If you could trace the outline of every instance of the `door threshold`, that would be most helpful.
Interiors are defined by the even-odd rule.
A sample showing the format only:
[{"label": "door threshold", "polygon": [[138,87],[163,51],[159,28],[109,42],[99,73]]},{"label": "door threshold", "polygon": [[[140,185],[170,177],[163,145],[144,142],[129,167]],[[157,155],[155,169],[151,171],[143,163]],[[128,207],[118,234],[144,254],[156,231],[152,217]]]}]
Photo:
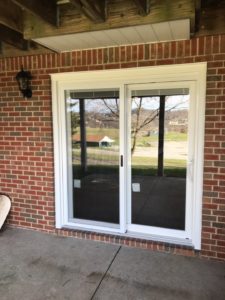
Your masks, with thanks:
[{"label": "door threshold", "polygon": [[193,245],[191,240],[190,239],[186,239],[180,238],[172,237],[157,235],[132,232],[133,231],[128,231],[126,234],[126,236],[133,238],[142,239],[155,242],[161,243],[178,245],[182,246],[186,246],[191,248],[194,249],[194,245]]}]

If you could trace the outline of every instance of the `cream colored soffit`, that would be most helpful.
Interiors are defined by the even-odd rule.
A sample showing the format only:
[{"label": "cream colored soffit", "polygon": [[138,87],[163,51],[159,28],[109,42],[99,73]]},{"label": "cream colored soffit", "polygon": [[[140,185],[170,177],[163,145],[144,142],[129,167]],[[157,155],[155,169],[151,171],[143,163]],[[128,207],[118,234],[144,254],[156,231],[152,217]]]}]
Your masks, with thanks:
[{"label": "cream colored soffit", "polygon": [[167,41],[182,40],[186,40],[190,38],[190,19],[179,20],[152,24],[142,25],[106,30],[85,32],[72,34],[48,37],[34,39],[35,42],[40,44],[44,46],[57,52],[62,52],[75,50],[80,49],[100,48],[105,47],[127,45],[147,43],[151,43]]}]

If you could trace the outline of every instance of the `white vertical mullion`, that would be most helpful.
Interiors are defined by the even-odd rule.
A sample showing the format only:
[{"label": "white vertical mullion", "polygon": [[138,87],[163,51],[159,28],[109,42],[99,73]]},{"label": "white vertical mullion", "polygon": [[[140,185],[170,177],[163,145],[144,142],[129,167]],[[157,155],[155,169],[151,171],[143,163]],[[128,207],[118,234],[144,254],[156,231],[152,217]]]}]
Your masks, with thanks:
[{"label": "white vertical mullion", "polygon": [[132,219],[132,182],[131,155],[131,111],[132,107],[131,92],[131,88],[127,84],[125,89],[126,93],[126,154],[127,160],[126,158],[127,164],[126,168],[127,180],[127,185],[126,183],[127,191],[127,221],[128,227],[131,223]]},{"label": "white vertical mullion", "polygon": [[[120,154],[119,160],[120,180],[119,179],[120,184],[119,188],[120,194],[119,192],[120,222],[120,232],[125,234],[126,230],[126,157],[125,150],[126,146],[125,135],[125,126],[126,122],[125,117],[125,98],[124,85],[120,85],[120,105],[119,128],[120,128],[119,132],[120,140],[119,144],[120,150],[119,156]],[[120,160],[122,155],[123,157],[123,165],[121,168],[121,164]]]}]

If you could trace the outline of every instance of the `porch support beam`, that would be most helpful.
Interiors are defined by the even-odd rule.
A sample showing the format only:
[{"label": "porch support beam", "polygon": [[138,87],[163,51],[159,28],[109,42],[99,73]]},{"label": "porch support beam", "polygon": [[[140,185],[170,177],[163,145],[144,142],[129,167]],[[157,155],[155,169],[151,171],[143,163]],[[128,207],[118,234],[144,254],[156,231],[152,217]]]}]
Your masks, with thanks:
[{"label": "porch support beam", "polygon": [[58,21],[57,10],[57,5],[55,0],[28,0],[12,0],[13,4],[14,3],[26,11],[37,16],[46,22],[54,26],[57,26]]},{"label": "porch support beam", "polygon": [[160,100],[159,117],[159,127],[158,146],[158,166],[157,175],[159,176],[163,176],[164,174],[164,128],[165,110],[165,102],[166,96],[160,96]]},{"label": "porch support beam", "polygon": [[3,44],[0,40],[0,55],[3,55]]},{"label": "porch support beam", "polygon": [[138,9],[138,11],[141,16],[145,16],[149,14],[150,12],[150,0],[132,0],[135,2],[136,6]]},{"label": "porch support beam", "polygon": [[0,24],[4,25],[14,30],[22,33],[23,31],[23,14],[21,8],[11,2],[12,1],[7,0],[3,0],[5,1],[0,1]]},{"label": "porch support beam", "polygon": [[70,0],[71,5],[72,4],[82,13],[88,18],[95,23],[98,23],[105,22],[106,18],[106,0],[99,0],[95,1],[85,0]]},{"label": "porch support beam", "polygon": [[24,39],[22,34],[1,24],[0,25],[0,41],[4,42],[10,45],[21,50],[28,50],[29,46],[29,41],[28,41]]}]

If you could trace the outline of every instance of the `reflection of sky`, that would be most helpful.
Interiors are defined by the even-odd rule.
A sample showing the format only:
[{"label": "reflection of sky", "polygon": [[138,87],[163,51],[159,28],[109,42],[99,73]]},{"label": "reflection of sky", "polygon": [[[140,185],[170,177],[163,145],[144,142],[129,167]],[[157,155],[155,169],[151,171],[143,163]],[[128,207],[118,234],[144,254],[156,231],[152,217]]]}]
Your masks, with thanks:
[{"label": "reflection of sky", "polygon": [[188,95],[183,95],[179,96],[179,95],[177,96],[169,96],[166,101],[166,108],[169,109],[173,108],[177,110],[182,109],[188,109],[189,105],[189,100],[190,96]]},{"label": "reflection of sky", "polygon": [[[86,99],[85,102],[85,111],[91,112],[108,113],[110,112],[110,109],[114,111],[117,111],[116,103],[116,99],[105,99],[105,104],[102,99]],[[188,109],[189,103],[189,95],[177,95],[175,96],[170,96],[166,97],[165,111],[166,110],[177,110]],[[142,100],[142,108],[146,110],[155,110],[159,108],[159,97],[143,97]],[[72,106],[72,111],[77,112],[79,112],[79,101],[80,100],[76,99],[67,98],[67,101],[68,107]],[[139,105],[140,98],[138,97],[134,97],[132,103],[132,110],[136,109]],[[119,105],[119,100],[118,103]],[[108,106],[109,108],[106,107]]]},{"label": "reflection of sky", "polygon": [[[188,109],[188,105],[189,95],[178,95],[174,96],[170,96],[166,97],[166,101],[165,108],[167,110],[171,110],[171,109],[175,110]],[[159,97],[143,97],[142,100],[142,108],[148,110],[154,110],[159,109]],[[136,97],[134,97],[132,103],[132,109],[136,109],[139,105],[140,98]]]},{"label": "reflection of sky", "polygon": [[[114,111],[118,110],[117,109],[116,104],[116,100],[114,99],[105,99],[104,101],[101,99],[85,99],[85,111],[92,112],[105,113],[109,113],[110,111],[110,109]],[[72,99],[68,98],[67,100],[68,106],[71,105],[72,107],[72,111],[77,112],[79,112],[79,100],[77,99]],[[118,103],[119,105],[119,101],[118,99]],[[108,106],[109,108],[106,107]]]}]

